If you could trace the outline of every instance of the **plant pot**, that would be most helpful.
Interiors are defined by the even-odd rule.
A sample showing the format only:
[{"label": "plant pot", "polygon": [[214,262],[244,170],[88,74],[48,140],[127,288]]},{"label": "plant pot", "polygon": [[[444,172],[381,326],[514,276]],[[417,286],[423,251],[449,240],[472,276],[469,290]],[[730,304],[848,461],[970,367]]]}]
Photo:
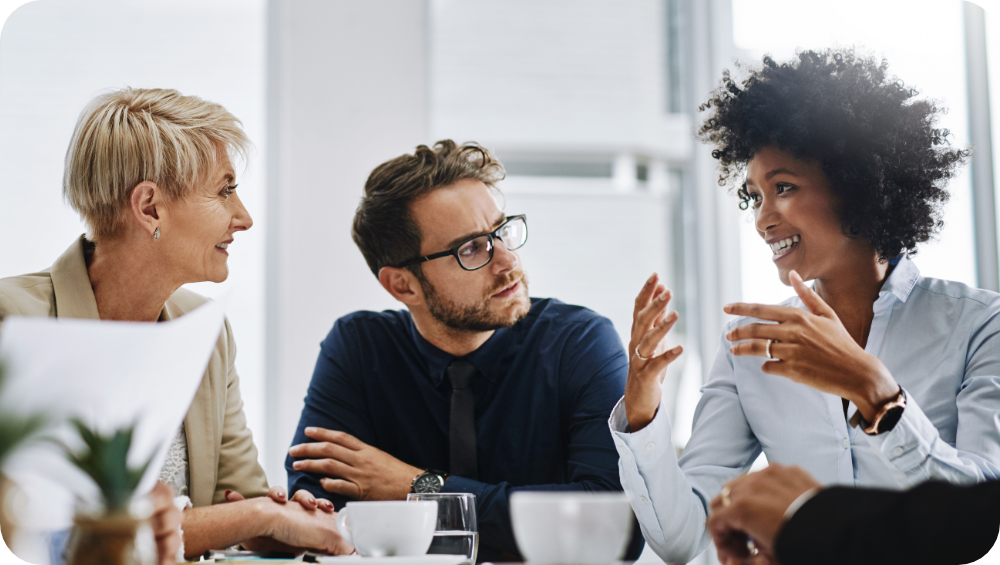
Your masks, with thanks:
[{"label": "plant pot", "polygon": [[137,538],[146,522],[127,513],[98,516],[77,515],[74,519],[74,524],[65,553],[67,565],[145,565],[151,561],[137,545]]},{"label": "plant pot", "polygon": [[0,473],[0,534],[9,549],[13,552],[13,545],[15,537],[15,530],[16,526],[14,522],[15,517],[12,514],[8,500],[14,496],[15,485],[4,474]]}]

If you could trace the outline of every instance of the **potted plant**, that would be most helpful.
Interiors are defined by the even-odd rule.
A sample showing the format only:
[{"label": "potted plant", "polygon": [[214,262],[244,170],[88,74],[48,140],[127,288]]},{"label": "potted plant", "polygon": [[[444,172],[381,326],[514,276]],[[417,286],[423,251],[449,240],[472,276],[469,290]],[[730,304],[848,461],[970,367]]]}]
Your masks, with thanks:
[{"label": "potted plant", "polygon": [[86,445],[78,452],[65,447],[69,461],[92,479],[100,491],[101,504],[95,513],[78,510],[66,551],[67,565],[129,565],[142,563],[149,560],[136,545],[136,537],[146,517],[134,515],[130,510],[134,492],[151,460],[136,468],[130,468],[127,463],[128,452],[132,442],[133,428],[128,426],[108,434],[102,434],[92,430],[79,420],[71,420],[72,424]]},{"label": "potted plant", "polygon": [[[9,413],[0,413],[0,533],[8,547],[12,548],[15,531],[15,518],[12,514],[8,500],[13,498],[16,487],[6,476],[3,472],[3,467],[9,455],[13,452],[44,425],[45,419],[40,416],[25,417]],[[0,361],[0,395],[1,397],[6,374],[4,366]]]}]

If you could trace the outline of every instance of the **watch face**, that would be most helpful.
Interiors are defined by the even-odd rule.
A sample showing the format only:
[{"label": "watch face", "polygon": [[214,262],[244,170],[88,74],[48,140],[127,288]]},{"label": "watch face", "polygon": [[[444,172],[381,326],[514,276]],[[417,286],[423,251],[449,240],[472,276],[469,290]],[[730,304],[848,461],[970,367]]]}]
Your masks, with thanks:
[{"label": "watch face", "polygon": [[440,492],[442,487],[442,481],[440,476],[435,474],[426,473],[418,477],[413,486],[414,493],[433,493]]}]

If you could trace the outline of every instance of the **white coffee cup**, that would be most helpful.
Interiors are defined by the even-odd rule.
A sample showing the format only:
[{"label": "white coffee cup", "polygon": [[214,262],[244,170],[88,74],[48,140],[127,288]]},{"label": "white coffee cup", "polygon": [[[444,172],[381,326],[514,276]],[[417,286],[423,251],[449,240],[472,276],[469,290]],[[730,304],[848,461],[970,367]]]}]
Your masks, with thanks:
[{"label": "white coffee cup", "polygon": [[341,536],[355,547],[360,555],[368,557],[403,556],[425,555],[432,541],[437,519],[438,504],[433,501],[371,501],[369,502],[348,502],[345,508],[338,513],[337,524]]},{"label": "white coffee cup", "polygon": [[510,498],[512,524],[518,546],[526,561],[533,563],[559,563],[604,564],[619,560],[626,550],[632,527],[632,512],[625,493],[609,492],[596,493],[578,492],[537,492],[517,491]]}]

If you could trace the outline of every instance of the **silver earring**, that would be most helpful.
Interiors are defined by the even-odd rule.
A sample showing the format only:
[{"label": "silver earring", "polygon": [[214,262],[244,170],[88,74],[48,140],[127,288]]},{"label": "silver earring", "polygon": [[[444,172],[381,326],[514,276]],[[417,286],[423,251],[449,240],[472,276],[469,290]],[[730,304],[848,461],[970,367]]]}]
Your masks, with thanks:
[{"label": "silver earring", "polygon": [[158,226],[155,230],[153,235],[154,239],[154,240],[158,240],[160,236],[160,232]]}]

